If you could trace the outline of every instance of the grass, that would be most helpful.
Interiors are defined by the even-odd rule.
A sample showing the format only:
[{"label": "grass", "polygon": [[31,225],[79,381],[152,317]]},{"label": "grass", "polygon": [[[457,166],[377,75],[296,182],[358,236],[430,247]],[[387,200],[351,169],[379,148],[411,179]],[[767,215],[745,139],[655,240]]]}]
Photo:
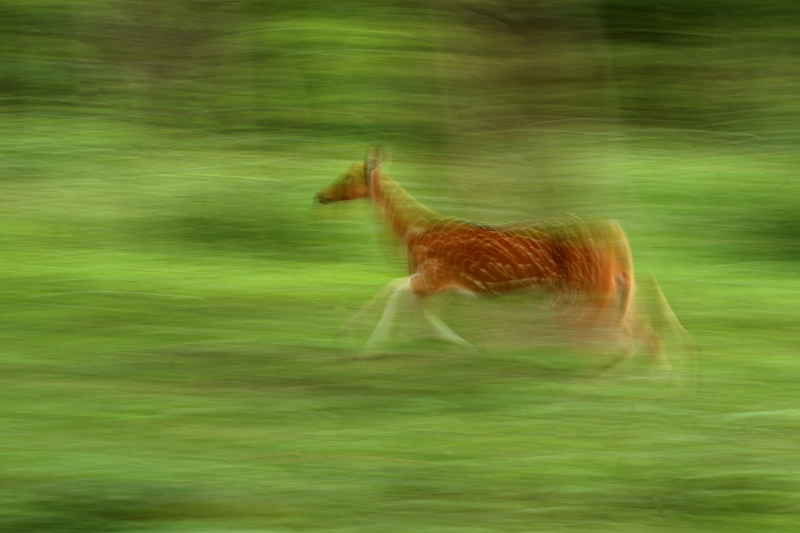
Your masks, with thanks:
[{"label": "grass", "polygon": [[[452,327],[484,348],[477,356],[417,336],[421,326],[408,316],[385,356],[364,360],[353,356],[377,317],[370,315],[347,336],[337,336],[337,327],[387,281],[403,274],[403,262],[390,253],[365,205],[312,211],[311,196],[362,153],[365,147],[344,141],[313,148],[295,142],[258,152],[225,139],[201,138],[101,119],[7,117],[0,132],[3,173],[0,236],[3,335],[0,356],[0,531],[30,531],[790,531],[800,510],[796,337],[800,305],[791,227],[780,230],[798,204],[791,157],[770,159],[757,150],[629,137],[611,154],[590,144],[585,160],[571,160],[577,175],[594,176],[593,187],[620,193],[585,204],[619,218],[630,234],[639,268],[657,275],[676,312],[701,346],[700,381],[692,380],[679,353],[676,380],[651,377],[646,363],[635,361],[600,379],[586,379],[597,360],[543,339],[542,313],[518,300],[483,302],[442,299],[437,305]],[[451,167],[424,153],[416,160],[400,157],[392,169],[399,181],[443,211],[470,216],[472,206],[507,206],[510,219],[524,206],[498,192],[469,204],[482,179],[519,163],[503,159],[471,173],[469,160]],[[475,179],[458,190],[456,177]]]}]

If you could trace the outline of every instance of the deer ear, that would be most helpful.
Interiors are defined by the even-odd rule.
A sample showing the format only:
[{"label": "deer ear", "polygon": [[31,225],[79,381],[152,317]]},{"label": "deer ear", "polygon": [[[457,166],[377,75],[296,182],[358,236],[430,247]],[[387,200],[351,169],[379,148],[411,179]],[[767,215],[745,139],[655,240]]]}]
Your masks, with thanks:
[{"label": "deer ear", "polygon": [[380,169],[382,160],[382,150],[380,146],[373,146],[367,153],[365,163],[365,171],[368,182],[373,171],[377,169]]}]

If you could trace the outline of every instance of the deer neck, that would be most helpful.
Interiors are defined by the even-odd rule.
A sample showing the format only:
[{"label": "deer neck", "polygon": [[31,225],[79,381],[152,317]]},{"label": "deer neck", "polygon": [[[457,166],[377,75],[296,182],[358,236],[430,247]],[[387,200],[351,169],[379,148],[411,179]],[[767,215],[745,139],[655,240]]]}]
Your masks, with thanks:
[{"label": "deer neck", "polygon": [[393,180],[384,174],[380,174],[379,182],[373,186],[372,195],[383,214],[385,219],[396,235],[405,241],[412,234],[423,229],[433,220],[442,217],[423,205],[415,199]]}]

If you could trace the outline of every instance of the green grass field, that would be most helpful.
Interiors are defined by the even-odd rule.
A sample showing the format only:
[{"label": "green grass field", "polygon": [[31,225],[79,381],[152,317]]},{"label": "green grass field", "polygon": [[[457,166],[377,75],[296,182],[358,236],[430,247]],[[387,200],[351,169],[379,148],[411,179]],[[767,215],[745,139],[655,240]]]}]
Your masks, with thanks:
[{"label": "green grass field", "polygon": [[[0,6],[0,318],[0,532],[613,532],[795,531],[800,520],[800,284],[800,215],[797,8],[781,0],[758,3],[634,2],[630,0],[403,2],[248,2],[39,0]],[[391,341],[373,359],[356,357],[379,317],[380,305],[342,334],[338,327],[388,282],[406,274],[404,261],[367,202],[313,207],[312,197],[378,141],[393,152],[388,173],[433,210],[478,221],[504,222],[573,212],[617,219],[630,238],[637,272],[653,274],[699,348],[696,362],[667,337],[676,372],[670,377],[655,373],[644,356],[594,377],[610,354],[563,343],[548,311],[525,297],[480,301],[438,295],[432,304],[439,316],[480,351],[473,354],[433,339],[418,315],[401,312]]]},{"label": "green grass field", "polygon": [[[3,208],[0,220],[4,277],[0,463],[0,524],[4,531],[713,531],[793,530],[800,507],[797,318],[800,314],[796,256],[776,224],[792,203],[794,163],[750,151],[633,140],[616,154],[595,154],[593,171],[609,190],[622,191],[617,213],[629,232],[639,268],[657,275],[674,308],[701,348],[697,374],[677,351],[675,379],[652,376],[646,361],[632,361],[599,379],[588,379],[597,358],[537,339],[542,315],[519,299],[469,303],[457,298],[437,302],[439,312],[483,353],[471,355],[425,338],[419,322],[404,317],[384,356],[365,360],[353,357],[377,318],[378,310],[341,337],[336,328],[388,280],[403,274],[402,260],[383,239],[367,204],[312,210],[311,196],[363,152],[360,145],[290,146],[274,152],[233,148],[217,140],[168,137],[162,131],[99,120],[11,118],[3,123]],[[426,196],[425,164],[396,162],[392,165],[409,189]],[[433,167],[431,173],[469,176],[470,169]],[[761,219],[737,223],[738,214],[758,212]],[[472,209],[466,198],[452,212]]]}]

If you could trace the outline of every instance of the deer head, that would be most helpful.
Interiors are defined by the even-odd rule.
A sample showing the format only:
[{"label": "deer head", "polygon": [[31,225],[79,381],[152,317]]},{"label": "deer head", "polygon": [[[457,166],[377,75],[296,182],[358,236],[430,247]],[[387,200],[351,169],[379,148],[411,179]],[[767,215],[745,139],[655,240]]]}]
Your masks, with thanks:
[{"label": "deer head", "polygon": [[324,204],[335,202],[375,196],[374,192],[379,184],[382,152],[379,148],[372,148],[366,155],[365,162],[355,164],[342,174],[332,183],[315,196],[317,202]]}]

